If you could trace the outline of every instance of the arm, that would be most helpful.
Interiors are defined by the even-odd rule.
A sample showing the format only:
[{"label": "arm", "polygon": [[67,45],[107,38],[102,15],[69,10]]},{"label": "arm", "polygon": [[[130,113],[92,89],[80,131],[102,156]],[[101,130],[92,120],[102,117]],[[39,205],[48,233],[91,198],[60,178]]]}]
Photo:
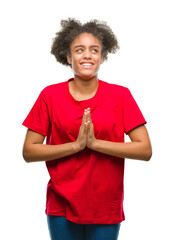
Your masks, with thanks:
[{"label": "arm", "polygon": [[23,158],[24,158],[26,162],[47,161],[48,161],[61,158],[67,156],[71,155],[82,150],[86,147],[86,117],[85,112],[82,119],[82,124],[81,124],[77,140],[75,142],[71,142],[57,145],[49,145],[43,144],[45,137],[45,136],[33,131],[28,129],[24,143],[23,150]]},{"label": "arm", "polygon": [[122,143],[107,141],[96,139],[95,140],[91,146],[91,149],[100,152],[114,156],[122,158],[136,159],[141,160],[149,161],[151,157],[152,154],[152,150],[150,141],[146,127],[142,125],[130,131],[129,132],[128,134],[132,142]]},{"label": "arm", "polygon": [[46,161],[54,160],[52,159],[57,159],[63,157],[73,154],[79,151],[79,149],[76,144],[76,142],[72,142],[58,145],[49,145],[43,144],[43,142],[45,138],[45,136],[33,131],[29,130],[28,129],[26,136],[23,148],[23,158],[24,158],[26,162]]},{"label": "arm", "polygon": [[143,160],[147,161],[150,160],[152,154],[152,150],[150,141],[148,133],[146,128],[144,124],[135,128],[128,132],[128,134],[131,140],[131,142],[124,143],[108,141],[96,139],[94,133],[94,128],[91,117],[90,110],[88,110],[86,119],[87,123],[87,147],[96,151],[110,155],[117,157],[134,159]]}]

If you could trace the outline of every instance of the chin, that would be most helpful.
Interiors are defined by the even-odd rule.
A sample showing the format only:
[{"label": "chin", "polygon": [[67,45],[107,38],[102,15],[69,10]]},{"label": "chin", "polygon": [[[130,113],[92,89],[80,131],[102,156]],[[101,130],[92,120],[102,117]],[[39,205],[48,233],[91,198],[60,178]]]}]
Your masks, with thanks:
[{"label": "chin", "polygon": [[90,80],[94,78],[98,78],[97,77],[96,75],[91,76],[83,75],[84,76],[79,76],[77,77],[83,80]]},{"label": "chin", "polygon": [[94,74],[74,74],[79,78],[85,80],[90,80],[94,78],[97,78],[98,77],[96,73]]}]

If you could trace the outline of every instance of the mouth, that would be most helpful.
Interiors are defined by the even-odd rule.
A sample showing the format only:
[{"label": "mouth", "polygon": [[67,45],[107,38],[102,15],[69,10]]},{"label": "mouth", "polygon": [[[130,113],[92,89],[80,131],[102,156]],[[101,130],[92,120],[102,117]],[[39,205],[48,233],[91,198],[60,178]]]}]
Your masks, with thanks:
[{"label": "mouth", "polygon": [[79,64],[85,68],[92,68],[94,65],[94,63],[88,62],[84,62]]}]

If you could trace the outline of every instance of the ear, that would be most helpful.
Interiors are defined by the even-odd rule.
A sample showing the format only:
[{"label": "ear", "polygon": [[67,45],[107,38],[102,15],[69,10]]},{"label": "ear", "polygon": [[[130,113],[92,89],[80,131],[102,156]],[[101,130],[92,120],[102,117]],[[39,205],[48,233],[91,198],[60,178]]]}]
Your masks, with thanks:
[{"label": "ear", "polygon": [[67,58],[67,60],[70,65],[72,65],[72,62],[71,57],[68,53]]},{"label": "ear", "polygon": [[100,64],[104,63],[103,62],[103,56],[101,56]]}]

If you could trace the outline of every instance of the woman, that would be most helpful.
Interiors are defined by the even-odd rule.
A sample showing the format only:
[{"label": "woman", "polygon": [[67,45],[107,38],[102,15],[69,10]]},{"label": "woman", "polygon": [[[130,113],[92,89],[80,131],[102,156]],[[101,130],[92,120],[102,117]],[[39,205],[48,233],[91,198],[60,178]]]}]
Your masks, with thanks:
[{"label": "woman", "polygon": [[[144,160],[150,160],[152,152],[148,133],[145,125],[146,121],[129,90],[125,87],[103,81],[98,79],[98,71],[101,64],[107,59],[108,53],[115,53],[119,47],[117,39],[110,28],[106,23],[95,20],[82,24],[74,19],[61,21],[62,28],[54,39],[51,52],[56,58],[58,62],[71,67],[74,73],[74,77],[66,81],[46,87],[42,91],[23,124],[28,128],[23,149],[23,158],[28,162],[45,161],[50,176],[50,180],[47,187],[47,194],[46,211],[50,235],[52,240],[80,240],[84,239],[91,240],[117,240],[120,224],[125,218],[123,208],[124,188],[123,190],[124,158]],[[129,135],[131,142],[124,143],[124,133]],[[46,136],[46,144],[42,144]]]}]

